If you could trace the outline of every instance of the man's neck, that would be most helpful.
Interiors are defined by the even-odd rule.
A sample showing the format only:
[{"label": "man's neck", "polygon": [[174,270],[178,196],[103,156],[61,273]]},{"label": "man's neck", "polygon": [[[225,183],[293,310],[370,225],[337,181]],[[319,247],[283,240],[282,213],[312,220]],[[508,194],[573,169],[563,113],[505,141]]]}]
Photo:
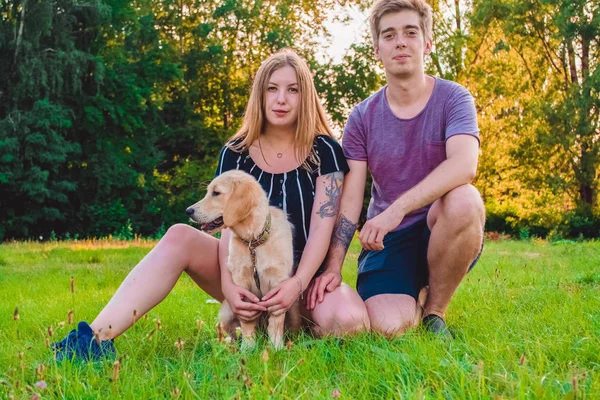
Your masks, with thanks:
[{"label": "man's neck", "polygon": [[428,85],[428,77],[423,73],[408,77],[404,79],[392,76],[386,76],[387,86],[386,95],[388,102],[392,108],[399,108],[410,107],[422,101],[423,95],[427,93]]}]

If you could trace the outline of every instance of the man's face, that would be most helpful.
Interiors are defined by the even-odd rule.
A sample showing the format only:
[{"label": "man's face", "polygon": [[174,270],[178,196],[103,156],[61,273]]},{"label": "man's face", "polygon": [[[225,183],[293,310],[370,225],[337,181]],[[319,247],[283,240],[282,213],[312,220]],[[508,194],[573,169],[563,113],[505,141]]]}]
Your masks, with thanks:
[{"label": "man's face", "polygon": [[399,12],[386,14],[381,18],[379,26],[379,37],[375,53],[377,59],[382,61],[386,73],[399,77],[407,77],[423,72],[423,62],[424,56],[429,54],[431,50],[431,42],[425,44],[424,33],[420,27],[420,20],[419,15],[416,11],[408,10],[404,10]]}]

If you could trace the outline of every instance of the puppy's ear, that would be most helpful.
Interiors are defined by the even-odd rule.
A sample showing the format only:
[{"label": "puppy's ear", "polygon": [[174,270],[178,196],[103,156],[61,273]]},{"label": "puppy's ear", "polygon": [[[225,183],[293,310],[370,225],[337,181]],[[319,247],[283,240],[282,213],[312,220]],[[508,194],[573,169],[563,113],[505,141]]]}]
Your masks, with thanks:
[{"label": "puppy's ear", "polygon": [[261,186],[249,180],[244,179],[242,180],[232,182],[232,191],[224,207],[223,217],[224,225],[230,227],[235,225],[249,216],[254,208],[258,205],[259,197],[256,191],[257,187],[262,190]]}]

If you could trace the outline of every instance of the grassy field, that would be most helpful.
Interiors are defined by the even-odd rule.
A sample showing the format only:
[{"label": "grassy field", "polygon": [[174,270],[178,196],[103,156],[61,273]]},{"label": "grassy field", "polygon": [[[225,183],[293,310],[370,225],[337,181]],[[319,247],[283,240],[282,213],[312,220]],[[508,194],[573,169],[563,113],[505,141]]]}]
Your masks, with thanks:
[{"label": "grassy field", "polygon": [[[391,341],[371,333],[344,339],[329,338],[321,340],[302,335],[293,337],[291,347],[276,353],[263,342],[252,352],[240,353],[235,343],[219,341],[215,326],[218,307],[184,275],[169,297],[115,342],[121,363],[117,368],[112,361],[94,364],[64,363],[56,366],[45,343],[63,338],[79,319],[91,322],[132,267],[152,247],[152,242],[100,242],[13,243],[0,245],[0,398],[121,398],[262,398],[307,399],[349,398],[362,399],[433,398],[455,399],[476,398],[600,398],[600,242],[488,242],[480,262],[457,291],[448,313],[448,322],[456,335],[455,341],[443,342],[417,329]],[[354,241],[344,272],[345,281],[354,284],[358,246]],[[68,311],[73,311],[73,324],[69,323]]]}]

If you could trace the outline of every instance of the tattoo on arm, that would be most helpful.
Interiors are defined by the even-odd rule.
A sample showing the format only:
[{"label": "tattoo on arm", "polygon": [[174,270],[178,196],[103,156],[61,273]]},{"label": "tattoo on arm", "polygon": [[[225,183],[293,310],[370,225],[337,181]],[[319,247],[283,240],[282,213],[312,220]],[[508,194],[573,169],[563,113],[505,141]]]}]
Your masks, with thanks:
[{"label": "tattoo on arm", "polygon": [[353,223],[349,220],[341,213],[336,224],[331,242],[331,247],[341,247],[347,250],[353,237],[358,225]]},{"label": "tattoo on arm", "polygon": [[334,172],[326,176],[329,180],[328,184],[325,188],[325,192],[328,198],[328,200],[322,205],[317,213],[323,219],[327,217],[334,217],[337,215],[339,208],[339,202],[341,195],[341,191],[343,179],[343,172]]}]

